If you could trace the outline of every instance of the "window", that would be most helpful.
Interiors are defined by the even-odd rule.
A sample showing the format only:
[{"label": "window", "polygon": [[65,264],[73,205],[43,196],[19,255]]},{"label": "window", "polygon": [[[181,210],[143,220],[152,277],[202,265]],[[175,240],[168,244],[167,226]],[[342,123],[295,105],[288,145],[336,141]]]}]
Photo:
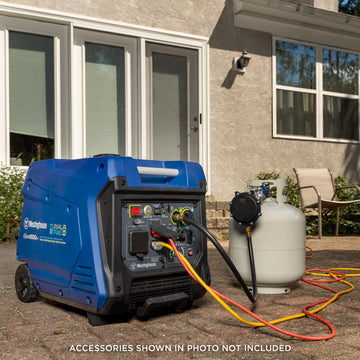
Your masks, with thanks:
[{"label": "window", "polygon": [[281,40],[275,40],[275,100],[275,136],[310,138],[324,140],[334,140],[359,141],[359,88],[358,84],[359,78],[359,55],[352,53],[321,47],[317,45],[295,43]]},{"label": "window", "polygon": [[326,138],[336,138],[352,140],[359,140],[359,92],[358,79],[359,59],[358,55],[329,49],[323,49],[322,54],[323,78],[323,122],[324,132],[323,136]]},{"label": "window", "polygon": [[21,161],[21,165],[29,165],[31,161],[54,157],[54,52],[54,42],[52,37],[9,31],[9,78],[10,100],[10,157]]},{"label": "window", "polygon": [[147,48],[147,55],[148,107],[147,111],[150,124],[148,124],[150,139],[148,151],[152,159],[167,160],[199,161],[199,119],[198,96],[198,55],[196,50],[187,49],[148,43]]},{"label": "window", "polygon": [[125,77],[124,48],[100,44],[85,43],[85,78],[86,84],[85,88],[86,96],[86,155],[91,156],[95,154],[106,153],[125,155]]},{"label": "window", "polygon": [[73,118],[78,119],[74,125],[74,132],[78,132],[77,143],[73,143],[73,156],[78,157],[89,157],[101,154],[115,154],[123,156],[137,156],[140,139],[138,135],[139,122],[138,115],[139,100],[137,94],[138,89],[137,48],[136,39],[126,36],[76,29],[75,33],[74,56],[75,76],[72,81],[75,87],[73,92],[74,100]]},{"label": "window", "polygon": [[0,76],[0,163],[7,165],[18,165],[28,166],[32,161],[58,157],[69,157],[70,148],[69,144],[70,130],[68,114],[69,110],[69,86],[68,30],[66,26],[11,17],[0,16],[0,68],[3,76]]},{"label": "window", "polygon": [[[75,30],[75,70],[76,76],[75,84],[85,84],[74,91],[75,103],[84,105],[76,108],[72,118],[82,119],[82,127],[80,120],[76,125],[84,140],[83,146],[74,143],[74,150],[81,156],[92,156],[98,154],[116,154],[158,160],[171,160],[200,161],[200,135],[202,131],[200,124],[199,93],[199,50],[144,41],[143,52],[139,51],[137,39],[127,36],[82,30]],[[145,81],[138,81],[142,73]]]}]

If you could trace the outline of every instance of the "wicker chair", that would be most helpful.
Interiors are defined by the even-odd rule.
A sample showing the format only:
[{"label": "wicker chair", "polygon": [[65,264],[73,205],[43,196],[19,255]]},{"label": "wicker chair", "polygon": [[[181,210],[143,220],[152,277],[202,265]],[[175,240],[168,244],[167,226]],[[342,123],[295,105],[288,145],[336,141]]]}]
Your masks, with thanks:
[{"label": "wicker chair", "polygon": [[342,201],[338,201],[336,193],[337,190],[347,188],[352,188],[360,190],[360,186],[350,186],[335,188],[332,175],[330,170],[326,168],[294,168],[300,193],[301,204],[302,212],[307,208],[318,208],[318,234],[320,239],[322,236],[322,218],[321,216],[323,208],[336,208],[337,213],[336,230],[336,236],[338,236],[339,226],[339,208],[345,206],[356,203],[360,203],[360,199],[356,200]]}]

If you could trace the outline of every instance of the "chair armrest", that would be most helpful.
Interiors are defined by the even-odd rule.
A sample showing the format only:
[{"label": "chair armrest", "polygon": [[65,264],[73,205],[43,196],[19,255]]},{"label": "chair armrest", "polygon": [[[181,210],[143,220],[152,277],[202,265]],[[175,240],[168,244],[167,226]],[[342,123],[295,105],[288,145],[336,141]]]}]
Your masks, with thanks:
[{"label": "chair armrest", "polygon": [[299,187],[299,191],[300,190],[308,188],[313,188],[316,193],[318,196],[319,198],[320,196],[320,194],[314,185],[308,185],[310,186],[305,186]]}]

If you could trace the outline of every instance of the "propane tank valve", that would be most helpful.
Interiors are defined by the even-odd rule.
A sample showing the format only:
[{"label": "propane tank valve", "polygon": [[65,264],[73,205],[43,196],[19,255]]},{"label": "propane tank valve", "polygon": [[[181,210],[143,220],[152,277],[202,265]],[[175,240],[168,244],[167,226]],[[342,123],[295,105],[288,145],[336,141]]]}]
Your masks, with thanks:
[{"label": "propane tank valve", "polygon": [[261,216],[261,210],[260,201],[251,190],[250,192],[246,192],[242,193],[236,192],[234,197],[230,203],[230,216],[237,222],[242,225],[253,225],[256,220]]}]

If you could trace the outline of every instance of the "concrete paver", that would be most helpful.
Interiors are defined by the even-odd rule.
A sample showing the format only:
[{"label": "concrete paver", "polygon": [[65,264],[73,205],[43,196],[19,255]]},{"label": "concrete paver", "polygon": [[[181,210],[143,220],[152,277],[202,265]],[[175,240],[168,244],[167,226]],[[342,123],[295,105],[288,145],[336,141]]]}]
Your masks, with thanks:
[{"label": "concrete paver", "polygon": [[[347,278],[355,287],[355,291],[345,295],[320,312],[321,316],[332,323],[336,330],[336,337],[327,341],[308,341],[296,339],[267,328],[253,328],[239,322],[229,314],[209,295],[194,302],[193,308],[182,313],[168,314],[142,321],[135,317],[126,322],[97,327],[89,325],[85,313],[67,306],[43,299],[34,303],[24,304],[17,299],[14,287],[14,274],[18,264],[15,254],[16,244],[0,244],[0,359],[49,359],[53,360],[70,359],[143,359],[151,358],[166,359],[308,359],[324,360],[333,359],[360,359],[360,277]],[[307,260],[307,268],[360,267],[360,237],[326,237],[322,239],[309,238],[306,243],[314,249],[314,257]],[[312,286],[300,281],[292,289],[291,293],[280,295],[259,295],[256,313],[269,320],[301,312],[304,305],[331,296],[327,291]],[[221,257],[209,242],[209,263],[211,271],[213,287],[247,307],[252,307],[245,294],[237,285]],[[304,318],[280,324],[283,329],[311,336],[319,336],[328,334],[330,330],[323,324],[308,318]],[[342,284],[333,284],[333,288],[340,289],[347,287]],[[238,314],[249,320],[249,316],[243,314],[239,309]],[[226,250],[228,242],[221,242]]]}]

